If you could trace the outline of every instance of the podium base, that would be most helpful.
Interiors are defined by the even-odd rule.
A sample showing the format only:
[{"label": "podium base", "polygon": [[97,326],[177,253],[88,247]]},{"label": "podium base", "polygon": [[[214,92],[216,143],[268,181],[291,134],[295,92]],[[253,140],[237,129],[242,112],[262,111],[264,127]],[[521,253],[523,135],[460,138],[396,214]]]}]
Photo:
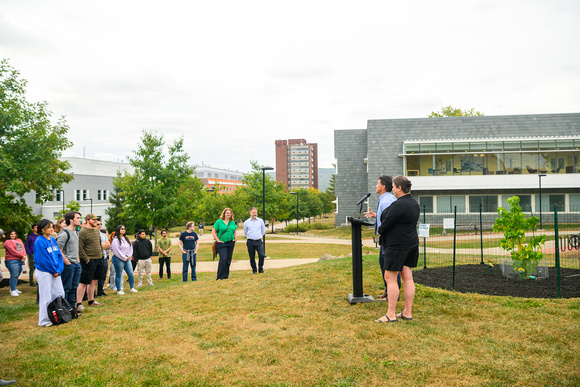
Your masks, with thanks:
[{"label": "podium base", "polygon": [[353,304],[360,303],[371,302],[375,302],[375,300],[372,295],[369,295],[365,294],[361,297],[356,297],[352,294],[349,294],[347,298],[349,303],[355,305]]}]

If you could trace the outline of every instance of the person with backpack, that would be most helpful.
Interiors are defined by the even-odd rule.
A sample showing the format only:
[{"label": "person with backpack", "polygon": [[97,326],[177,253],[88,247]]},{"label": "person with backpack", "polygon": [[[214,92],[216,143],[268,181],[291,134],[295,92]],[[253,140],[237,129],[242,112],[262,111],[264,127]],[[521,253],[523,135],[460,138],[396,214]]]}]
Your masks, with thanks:
[{"label": "person with backpack", "polygon": [[43,218],[38,224],[37,228],[40,234],[34,243],[33,250],[34,262],[36,270],[36,278],[38,286],[39,302],[39,326],[52,326],[53,324],[48,316],[47,307],[53,300],[59,296],[64,297],[65,294],[60,274],[62,273],[64,265],[63,260],[63,256],[55,239],[51,236],[54,230],[52,221]]},{"label": "person with backpack", "polygon": [[61,277],[65,293],[65,298],[71,305],[75,305],[76,301],[76,291],[79,284],[82,268],[79,259],[79,247],[78,234],[77,230],[80,226],[81,218],[81,214],[76,211],[70,211],[65,214],[65,218],[66,227],[59,232],[57,239],[58,246],[62,253],[64,266]]}]

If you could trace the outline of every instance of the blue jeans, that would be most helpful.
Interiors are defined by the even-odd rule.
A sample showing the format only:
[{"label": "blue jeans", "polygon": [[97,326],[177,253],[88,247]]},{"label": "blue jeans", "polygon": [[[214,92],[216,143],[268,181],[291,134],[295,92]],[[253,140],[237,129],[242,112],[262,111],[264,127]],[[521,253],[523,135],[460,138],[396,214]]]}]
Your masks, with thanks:
[{"label": "blue jeans", "polygon": [[[187,282],[188,278],[188,272],[190,266],[191,268],[191,275],[192,281],[197,281],[196,270],[196,253],[193,253],[193,250],[185,250],[187,254],[182,254],[183,267],[182,272],[182,276],[183,282]],[[187,259],[189,255],[189,260]]]},{"label": "blue jeans", "polygon": [[115,267],[115,282],[117,291],[121,291],[122,289],[123,274],[123,270],[127,273],[130,286],[132,290],[134,287],[134,277],[132,263],[131,265],[131,260],[123,261],[114,255],[113,256],[113,263]]},{"label": "blue jeans", "polygon": [[76,305],[76,293],[79,283],[82,269],[80,262],[75,264],[71,262],[71,265],[65,265],[61,274],[61,278],[65,294],[65,298],[70,304],[72,306]]},{"label": "blue jeans", "polygon": [[16,290],[17,282],[18,284],[18,279],[22,271],[22,262],[19,258],[15,260],[5,260],[5,266],[6,266],[10,273],[10,280],[9,280],[11,291],[12,291]]}]

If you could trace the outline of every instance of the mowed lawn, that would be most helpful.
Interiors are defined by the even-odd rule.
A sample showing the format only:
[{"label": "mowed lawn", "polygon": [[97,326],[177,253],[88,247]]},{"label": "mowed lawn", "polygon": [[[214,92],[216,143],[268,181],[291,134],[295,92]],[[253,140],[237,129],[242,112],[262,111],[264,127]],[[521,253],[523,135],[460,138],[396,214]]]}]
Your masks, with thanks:
[{"label": "mowed lawn", "polygon": [[[156,279],[155,287],[142,287],[139,293],[101,298],[104,306],[87,310],[79,319],[65,325],[43,328],[37,326],[38,314],[32,287],[20,286],[24,293],[18,298],[5,295],[0,300],[1,371],[3,378],[17,379],[21,386],[364,386],[407,385],[580,385],[580,299],[547,300],[507,298],[456,293],[418,286],[412,321],[384,324],[372,322],[387,311],[385,302],[351,305],[345,299],[352,290],[351,259],[345,258],[268,271],[262,275],[234,271],[229,280],[215,281],[213,273],[200,273],[196,283]],[[375,295],[382,292],[377,255],[364,257],[364,291]]]}]

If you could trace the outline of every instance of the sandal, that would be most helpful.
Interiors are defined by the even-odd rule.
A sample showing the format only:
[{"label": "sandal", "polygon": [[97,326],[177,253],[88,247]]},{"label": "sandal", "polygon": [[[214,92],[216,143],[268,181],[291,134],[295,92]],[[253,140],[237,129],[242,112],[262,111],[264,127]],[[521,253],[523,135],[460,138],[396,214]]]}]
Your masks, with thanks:
[{"label": "sandal", "polygon": [[414,319],[411,317],[407,317],[403,315],[403,312],[401,312],[395,316],[398,318],[402,318],[401,319],[409,321]]},{"label": "sandal", "polygon": [[391,323],[398,322],[398,320],[397,319],[391,320],[387,315],[383,316],[387,318],[387,321],[386,321],[379,319],[374,320],[375,322],[380,323]]}]

